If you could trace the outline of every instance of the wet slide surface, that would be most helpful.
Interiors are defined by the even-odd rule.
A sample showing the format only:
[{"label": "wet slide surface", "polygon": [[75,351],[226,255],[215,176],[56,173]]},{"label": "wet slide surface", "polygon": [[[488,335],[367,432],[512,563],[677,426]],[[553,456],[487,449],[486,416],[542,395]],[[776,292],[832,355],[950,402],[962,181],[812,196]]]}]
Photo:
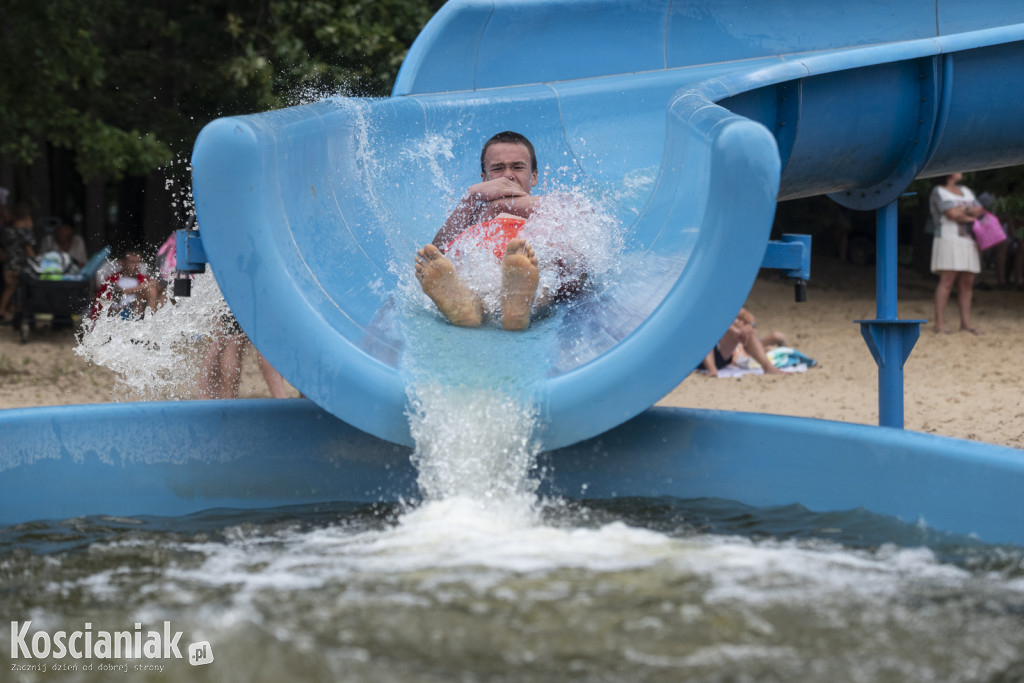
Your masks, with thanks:
[{"label": "wet slide surface", "polygon": [[[1024,10],[998,3],[866,2],[825,9],[812,2],[778,2],[762,15],[729,2],[664,2],[452,2],[437,14],[411,49],[390,99],[333,98],[300,107],[214,121],[200,135],[193,154],[194,190],[200,233],[214,273],[238,321],[257,347],[297,388],[331,413],[363,431],[396,443],[411,444],[407,414],[415,387],[438,383],[478,389],[499,387],[537,405],[542,443],[547,450],[581,441],[622,423],[657,402],[697,365],[743,304],[765,252],[777,200],[825,193],[851,208],[875,209],[896,199],[913,178],[1024,162],[1023,84]],[[413,278],[413,254],[432,237],[465,188],[479,178],[479,148],[494,132],[515,129],[534,141],[541,170],[540,193],[571,197],[588,211],[565,214],[569,222],[589,218],[613,238],[590,247],[596,274],[588,294],[521,333],[453,328],[432,311]]]}]

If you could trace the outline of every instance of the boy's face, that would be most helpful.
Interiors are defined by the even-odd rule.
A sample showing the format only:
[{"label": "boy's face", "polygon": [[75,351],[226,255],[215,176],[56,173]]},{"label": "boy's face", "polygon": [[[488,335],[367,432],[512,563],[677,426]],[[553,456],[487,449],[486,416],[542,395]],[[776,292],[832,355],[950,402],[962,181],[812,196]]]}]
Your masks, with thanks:
[{"label": "boy's face", "polygon": [[480,175],[484,181],[504,177],[514,181],[528,194],[537,183],[538,175],[532,168],[531,158],[528,148],[523,144],[499,142],[488,147],[484,156],[484,172]]}]

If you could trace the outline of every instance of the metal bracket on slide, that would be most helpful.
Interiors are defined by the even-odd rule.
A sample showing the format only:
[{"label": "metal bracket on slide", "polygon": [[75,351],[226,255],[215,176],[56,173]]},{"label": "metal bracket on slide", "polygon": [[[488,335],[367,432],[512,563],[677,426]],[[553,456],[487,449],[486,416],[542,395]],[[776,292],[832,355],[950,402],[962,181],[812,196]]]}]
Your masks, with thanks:
[{"label": "metal bracket on slide", "polygon": [[795,280],[795,301],[800,302],[806,301],[806,283],[810,276],[811,250],[811,236],[802,234],[783,234],[781,240],[769,240],[761,267],[774,269],[787,270],[786,275]]},{"label": "metal bracket on slide", "polygon": [[208,261],[199,231],[190,229],[176,230],[176,267],[177,275],[174,281],[174,296],[190,297],[191,289],[191,280],[187,275],[197,273],[204,273]]}]

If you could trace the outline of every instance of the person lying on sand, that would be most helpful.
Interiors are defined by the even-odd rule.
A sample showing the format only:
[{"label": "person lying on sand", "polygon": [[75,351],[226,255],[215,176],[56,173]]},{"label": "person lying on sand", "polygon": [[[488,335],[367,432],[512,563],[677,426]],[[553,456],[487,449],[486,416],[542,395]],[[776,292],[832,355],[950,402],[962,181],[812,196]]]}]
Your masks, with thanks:
[{"label": "person lying on sand", "polygon": [[744,307],[739,312],[733,322],[713,349],[708,353],[703,362],[703,366],[709,377],[716,377],[719,370],[733,362],[734,354],[741,349],[751,356],[762,368],[765,374],[782,375],[786,374],[772,364],[765,351],[766,347],[781,345],[785,344],[785,337],[779,332],[774,332],[761,339],[756,333],[754,316]]},{"label": "person lying on sand", "polygon": [[538,168],[534,146],[525,136],[509,130],[492,136],[485,144],[481,153],[481,182],[471,185],[431,242],[416,252],[416,276],[423,290],[449,322],[460,327],[477,327],[497,313],[488,306],[485,299],[466,282],[449,254],[483,248],[490,250],[501,263],[501,284],[498,298],[502,327],[507,330],[525,330],[534,317],[541,315],[554,303],[579,293],[586,280],[586,273],[574,275],[555,291],[538,286],[540,279],[539,262],[532,245],[518,235],[527,221],[541,204],[542,198],[530,195],[538,180]]}]

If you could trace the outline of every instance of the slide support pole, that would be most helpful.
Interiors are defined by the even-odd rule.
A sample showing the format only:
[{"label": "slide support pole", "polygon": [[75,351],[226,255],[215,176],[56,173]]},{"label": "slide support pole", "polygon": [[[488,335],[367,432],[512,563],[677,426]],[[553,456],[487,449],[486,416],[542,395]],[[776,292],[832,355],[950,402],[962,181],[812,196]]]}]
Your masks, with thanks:
[{"label": "slide support pole", "polygon": [[903,367],[920,334],[920,326],[925,320],[898,320],[897,278],[898,258],[897,203],[894,201],[876,210],[876,319],[855,321],[861,325],[861,333],[878,367],[878,385],[879,425],[902,428],[904,424],[904,390]]}]

